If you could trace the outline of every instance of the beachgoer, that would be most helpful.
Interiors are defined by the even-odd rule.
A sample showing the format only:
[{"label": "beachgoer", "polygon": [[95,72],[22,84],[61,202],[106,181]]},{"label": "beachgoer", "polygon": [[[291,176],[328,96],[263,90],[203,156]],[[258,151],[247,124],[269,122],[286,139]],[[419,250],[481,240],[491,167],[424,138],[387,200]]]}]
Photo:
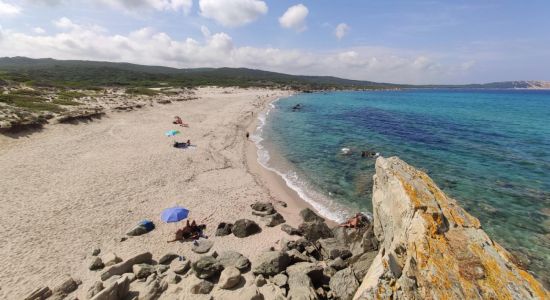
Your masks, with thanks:
[{"label": "beachgoer", "polygon": [[365,215],[364,215],[361,213],[357,213],[354,217],[350,218],[345,222],[341,224],[339,224],[340,227],[353,228],[363,227],[368,221],[368,220]]},{"label": "beachgoer", "polygon": [[249,132],[246,132],[246,138],[249,139]]},{"label": "beachgoer", "polygon": [[189,140],[188,138],[186,145],[187,143],[187,147],[191,146],[190,138]]},{"label": "beachgoer", "polygon": [[174,119],[173,124],[175,124],[179,125],[183,127],[188,127],[188,124],[184,123],[180,117],[179,116],[175,116],[175,121]]}]

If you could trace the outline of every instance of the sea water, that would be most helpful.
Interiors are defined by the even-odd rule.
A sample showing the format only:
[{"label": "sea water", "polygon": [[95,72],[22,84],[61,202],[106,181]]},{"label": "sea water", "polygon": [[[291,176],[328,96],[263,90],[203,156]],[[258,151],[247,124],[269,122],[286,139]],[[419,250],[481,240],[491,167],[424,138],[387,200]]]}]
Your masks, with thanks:
[{"label": "sea water", "polygon": [[[339,221],[357,211],[370,211],[375,158],[361,158],[360,151],[367,151],[387,157],[396,155],[430,175],[443,191],[455,199],[470,213],[480,219],[483,227],[491,237],[519,256],[538,277],[548,282],[550,261],[550,91],[514,90],[439,90],[424,90],[341,92],[300,94],[274,102],[270,110],[262,116],[258,132],[253,136],[259,148],[259,161],[266,167],[278,172],[292,188],[327,217]],[[342,148],[351,148],[351,155],[343,155]],[[301,109],[292,109],[297,104],[301,104]]]}]

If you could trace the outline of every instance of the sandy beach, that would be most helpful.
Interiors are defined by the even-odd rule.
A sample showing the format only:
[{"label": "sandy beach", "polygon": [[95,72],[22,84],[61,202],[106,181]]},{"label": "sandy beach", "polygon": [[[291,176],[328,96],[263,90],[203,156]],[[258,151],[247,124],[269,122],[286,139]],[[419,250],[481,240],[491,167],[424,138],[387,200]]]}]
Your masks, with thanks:
[{"label": "sandy beach", "polygon": [[[306,205],[293,190],[288,189],[279,176],[263,168],[257,161],[255,144],[246,139],[245,133],[254,131],[258,115],[271,100],[290,95],[287,91],[244,89],[202,88],[197,91],[198,100],[150,107],[132,112],[111,113],[100,120],[76,125],[58,124],[49,126],[42,131],[18,137],[0,136],[0,167],[3,176],[0,185],[0,226],[3,230],[0,242],[0,259],[6,264],[0,278],[0,299],[20,299],[38,286],[50,284],[64,273],[89,283],[96,274],[87,270],[84,262],[94,247],[99,247],[103,253],[114,252],[123,259],[139,252],[150,251],[156,258],[168,252],[178,252],[192,259],[198,255],[190,251],[191,243],[166,243],[172,237],[178,225],[161,223],[160,211],[176,204],[189,208],[191,218],[207,225],[206,232],[214,242],[213,251],[232,249],[252,258],[261,250],[274,246],[286,234],[278,227],[262,227],[263,233],[240,239],[233,236],[213,237],[219,222],[233,222],[238,219],[247,218],[262,224],[257,216],[251,214],[250,204],[259,201],[272,201],[291,226],[298,226],[298,210]],[[143,219],[150,219],[157,225],[156,229],[145,235],[120,241],[127,231]],[[190,128],[179,128],[182,134],[173,138],[165,137],[164,131],[178,128],[170,124],[175,114],[190,124]],[[170,146],[174,139],[180,141],[191,140],[193,147],[186,149],[177,149]],[[283,208],[278,201],[283,201],[289,205]]]}]

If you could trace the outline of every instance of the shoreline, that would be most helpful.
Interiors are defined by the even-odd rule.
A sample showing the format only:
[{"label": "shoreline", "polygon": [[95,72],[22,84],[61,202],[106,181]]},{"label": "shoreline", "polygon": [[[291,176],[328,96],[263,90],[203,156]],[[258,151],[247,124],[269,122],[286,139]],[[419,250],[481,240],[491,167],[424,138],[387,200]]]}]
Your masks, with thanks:
[{"label": "shoreline", "polygon": [[[276,204],[281,201],[287,204],[287,207],[282,206],[279,210],[285,217],[288,223],[293,226],[298,226],[301,222],[300,211],[305,208],[309,208],[323,216],[329,226],[334,226],[338,224],[334,221],[325,217],[314,207],[304,199],[294,190],[288,186],[284,178],[273,170],[269,170],[259,162],[258,149],[256,143],[249,139],[245,147],[245,158],[248,171],[253,175],[257,183],[263,186],[268,192]],[[259,120],[258,116],[257,115],[247,127],[246,131],[252,134],[257,131]],[[277,98],[266,103],[260,113],[264,113],[269,109],[269,105],[274,102],[281,99]]]}]

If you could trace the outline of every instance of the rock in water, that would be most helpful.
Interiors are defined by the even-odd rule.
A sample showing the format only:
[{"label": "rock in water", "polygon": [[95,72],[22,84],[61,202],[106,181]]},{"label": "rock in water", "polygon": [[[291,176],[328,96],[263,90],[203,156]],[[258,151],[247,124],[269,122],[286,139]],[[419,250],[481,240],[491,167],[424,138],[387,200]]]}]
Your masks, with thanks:
[{"label": "rock in water", "polygon": [[284,271],[289,264],[290,263],[290,259],[287,253],[278,251],[271,251],[267,252],[261,253],[253,265],[253,273],[257,275],[261,274],[265,276],[272,276]]},{"label": "rock in water", "polygon": [[220,273],[223,268],[223,266],[214,258],[210,256],[204,256],[192,264],[192,267],[195,272],[195,274],[198,278],[203,279],[209,278]]},{"label": "rock in water", "polygon": [[304,222],[324,222],[325,220],[321,217],[317,215],[314,211],[309,208],[306,208],[301,211],[300,210],[300,215],[302,218]]},{"label": "rock in water", "polygon": [[355,292],[359,286],[359,282],[357,281],[353,272],[350,267],[337,272],[330,280],[330,288],[333,294],[339,299],[352,299]]},{"label": "rock in water", "polygon": [[229,223],[225,223],[223,222],[219,224],[216,231],[216,236],[224,236],[228,235],[232,233],[232,230],[233,224]]},{"label": "rock in water", "polygon": [[214,243],[213,241],[206,239],[200,239],[193,242],[192,250],[193,252],[201,254],[206,253],[210,250]]},{"label": "rock in water", "polygon": [[240,283],[242,278],[240,272],[237,268],[233,267],[226,267],[221,273],[218,284],[220,288],[225,289],[230,289],[234,287]]},{"label": "rock in water", "polygon": [[306,239],[312,242],[315,242],[320,239],[325,238],[329,238],[333,237],[333,233],[327,225],[323,222],[305,222],[300,225],[298,229],[303,235]]},{"label": "rock in water", "polygon": [[262,217],[263,222],[265,222],[266,226],[271,227],[273,227],[286,222],[284,218],[281,214],[277,213],[273,214]]},{"label": "rock in water", "polygon": [[237,268],[241,271],[245,271],[246,269],[250,267],[250,261],[246,257],[239,253],[234,251],[225,251],[220,253],[216,259],[224,268],[233,267]]},{"label": "rock in water", "polygon": [[232,231],[234,235],[240,238],[243,238],[248,236],[254,234],[261,232],[261,228],[258,224],[251,220],[245,219],[239,219],[241,220],[237,220],[233,226]]},{"label": "rock in water", "polygon": [[534,277],[514,264],[509,252],[488,237],[481,227],[479,220],[469,214],[457,204],[456,200],[449,197],[440,190],[427,174],[412,167],[396,157],[389,158],[377,157],[373,191],[374,232],[380,241],[379,251],[355,295],[356,299],[396,298],[411,299],[549,299],[550,295]]}]

